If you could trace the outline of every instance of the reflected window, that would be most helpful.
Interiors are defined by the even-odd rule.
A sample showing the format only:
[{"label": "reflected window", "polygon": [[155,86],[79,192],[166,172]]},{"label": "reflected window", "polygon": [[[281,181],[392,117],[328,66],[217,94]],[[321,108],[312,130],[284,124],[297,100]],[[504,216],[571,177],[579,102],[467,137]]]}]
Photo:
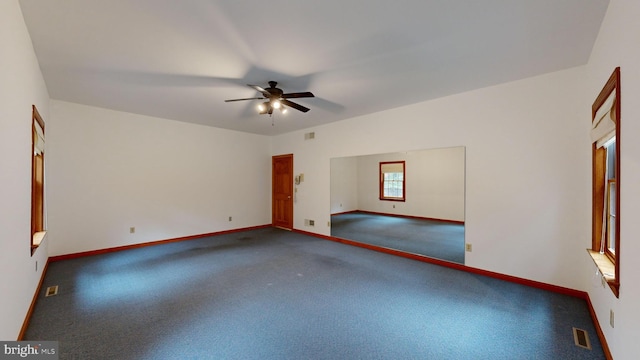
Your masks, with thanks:
[{"label": "reflected window", "polygon": [[380,200],[405,201],[405,161],[398,161],[396,162],[380,162],[380,192],[379,196]]},{"label": "reflected window", "polygon": [[45,205],[44,185],[45,177],[45,124],[35,106],[32,107],[32,190],[31,213],[31,237],[30,241],[31,255],[43,240],[46,234],[45,225],[45,218],[46,214]]},{"label": "reflected window", "polygon": [[620,176],[620,142],[621,136],[620,69],[618,66],[614,71],[592,105],[592,121],[591,125],[592,155],[592,243],[590,253],[603,278],[609,285],[615,295],[619,297],[620,277],[620,197],[621,193]]}]

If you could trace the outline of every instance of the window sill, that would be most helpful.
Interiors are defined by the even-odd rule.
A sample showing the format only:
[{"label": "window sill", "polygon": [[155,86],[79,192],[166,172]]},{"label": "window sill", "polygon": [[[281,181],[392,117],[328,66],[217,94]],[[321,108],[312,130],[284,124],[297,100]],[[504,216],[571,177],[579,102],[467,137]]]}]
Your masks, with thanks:
[{"label": "window sill", "polygon": [[587,251],[591,257],[603,278],[617,297],[618,296],[619,284],[615,276],[615,266],[613,262],[605,255],[587,248]]},{"label": "window sill", "polygon": [[32,248],[36,248],[39,247],[42,242],[46,237],[46,230],[44,231],[42,231],[34,233],[32,239]]}]

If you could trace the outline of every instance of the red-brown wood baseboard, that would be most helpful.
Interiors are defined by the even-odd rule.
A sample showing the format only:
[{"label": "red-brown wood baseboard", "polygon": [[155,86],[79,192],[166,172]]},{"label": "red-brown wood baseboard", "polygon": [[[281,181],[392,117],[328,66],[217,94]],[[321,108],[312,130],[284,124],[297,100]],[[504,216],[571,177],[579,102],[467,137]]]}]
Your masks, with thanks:
[{"label": "red-brown wood baseboard", "polygon": [[591,317],[593,320],[596,329],[597,335],[599,339],[605,355],[606,360],[612,360],[613,358],[609,348],[605,337],[599,322],[596,315],[595,310],[588,294],[587,294],[585,299],[587,302]]},{"label": "red-brown wood baseboard", "polygon": [[336,213],[332,213],[331,215],[338,215],[354,213],[362,213],[376,215],[389,216],[403,218],[411,219],[426,220],[443,222],[462,225],[466,223],[463,221],[444,219],[425,217],[416,216],[399,214],[388,213],[376,212],[361,210],[351,210],[353,211],[348,211]]},{"label": "red-brown wood baseboard", "polygon": [[81,252],[62,255],[53,256],[48,259],[51,261],[58,261],[76,258],[96,255],[132,249],[168,243],[184,241],[197,239],[205,237],[220,235],[238,232],[258,229],[271,227],[273,225],[269,224],[268,225],[264,225],[249,227],[235,229],[209,233],[188,236],[168,239],[148,242],[114,247]]},{"label": "red-brown wood baseboard", "polygon": [[499,273],[442,260],[437,259],[421,255],[373,245],[358,242],[346,239],[318,234],[313,233],[300,230],[293,230],[300,233],[325,239],[355,246],[412,259],[447,267],[454,269],[512,282],[532,287],[538,288],[585,299],[589,295],[585,292],[559,286]]},{"label": "red-brown wood baseboard", "polygon": [[597,335],[602,345],[605,356],[608,360],[613,359],[605,337],[596,315],[588,293],[586,292],[518,277],[499,273],[455,263],[432,258],[425,256],[377,246],[340,238],[294,229],[295,232],[320,238],[341,243],[407,258],[472,273],[515,283],[583,299],[587,302],[591,316],[596,328]]},{"label": "red-brown wood baseboard", "polygon": [[48,268],[49,261],[48,258],[42,270],[41,276],[30,305],[24,320],[18,336],[17,341],[23,340],[24,336],[29,324],[38,296],[41,290],[42,285]]}]

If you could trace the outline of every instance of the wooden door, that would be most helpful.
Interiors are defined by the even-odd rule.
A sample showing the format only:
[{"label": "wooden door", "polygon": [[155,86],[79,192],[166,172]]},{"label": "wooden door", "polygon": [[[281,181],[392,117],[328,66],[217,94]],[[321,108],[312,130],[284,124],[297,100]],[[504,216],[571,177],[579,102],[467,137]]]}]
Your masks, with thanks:
[{"label": "wooden door", "polygon": [[293,227],[293,154],[273,156],[272,161],[272,225],[291,230]]}]

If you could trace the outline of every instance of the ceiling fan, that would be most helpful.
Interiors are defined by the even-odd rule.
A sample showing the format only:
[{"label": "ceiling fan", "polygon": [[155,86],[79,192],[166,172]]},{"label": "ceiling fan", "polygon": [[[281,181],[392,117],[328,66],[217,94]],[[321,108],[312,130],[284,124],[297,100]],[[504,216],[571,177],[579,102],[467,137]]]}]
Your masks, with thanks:
[{"label": "ceiling fan", "polygon": [[261,103],[258,107],[260,114],[272,114],[274,109],[279,109],[283,112],[286,112],[286,106],[290,107],[305,113],[309,111],[310,109],[301,105],[288,100],[292,98],[303,98],[314,97],[314,94],[310,92],[284,93],[282,89],[277,88],[277,82],[273,81],[268,81],[269,87],[265,89],[256,85],[246,85],[261,93],[263,97],[246,98],[225,100],[225,102],[230,102],[250,100],[268,99],[263,103]]}]

